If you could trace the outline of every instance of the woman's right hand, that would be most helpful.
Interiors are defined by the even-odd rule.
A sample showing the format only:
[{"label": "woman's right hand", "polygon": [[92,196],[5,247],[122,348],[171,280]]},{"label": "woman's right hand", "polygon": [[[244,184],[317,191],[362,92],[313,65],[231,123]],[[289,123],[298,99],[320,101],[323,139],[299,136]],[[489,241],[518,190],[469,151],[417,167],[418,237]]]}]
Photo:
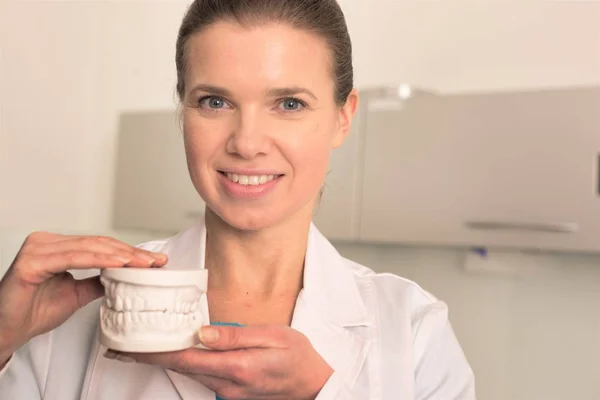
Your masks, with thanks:
[{"label": "woman's right hand", "polygon": [[67,269],[97,269],[127,267],[149,268],[165,266],[168,256],[134,247],[112,238],[95,236],[72,236],[42,232],[36,232],[28,236],[10,267],[0,282],[0,366],[19,348],[33,337],[47,332],[59,326],[81,307],[105,294],[98,276],[76,281]]}]

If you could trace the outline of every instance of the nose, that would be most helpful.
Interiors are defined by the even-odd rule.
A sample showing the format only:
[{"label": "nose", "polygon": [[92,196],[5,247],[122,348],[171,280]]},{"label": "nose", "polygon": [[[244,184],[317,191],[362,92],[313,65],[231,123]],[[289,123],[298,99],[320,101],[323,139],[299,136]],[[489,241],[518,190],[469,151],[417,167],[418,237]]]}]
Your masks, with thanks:
[{"label": "nose", "polygon": [[240,110],[237,114],[237,119],[227,143],[227,152],[231,154],[236,154],[245,159],[252,159],[262,154],[267,154],[270,147],[270,138],[268,137],[265,117],[260,115],[256,110],[249,109],[247,110]]}]

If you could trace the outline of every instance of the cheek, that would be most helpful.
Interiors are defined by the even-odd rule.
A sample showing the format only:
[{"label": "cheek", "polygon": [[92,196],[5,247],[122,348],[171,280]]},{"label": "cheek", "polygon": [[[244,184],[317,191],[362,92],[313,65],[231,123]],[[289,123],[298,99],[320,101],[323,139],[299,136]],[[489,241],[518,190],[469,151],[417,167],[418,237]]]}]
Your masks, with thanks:
[{"label": "cheek", "polygon": [[330,153],[332,149],[331,142],[334,125],[330,123],[315,123],[302,132],[293,144],[294,148],[294,160],[293,160],[295,172],[296,177],[302,176],[304,180],[313,180],[316,182],[321,181],[327,171],[329,164]]},{"label": "cheek", "polygon": [[183,126],[185,150],[188,162],[202,168],[209,160],[209,159],[215,155],[219,148],[223,146],[223,135],[220,133],[223,129],[223,124],[219,124],[214,121],[197,118],[189,117],[184,119],[184,128]]}]

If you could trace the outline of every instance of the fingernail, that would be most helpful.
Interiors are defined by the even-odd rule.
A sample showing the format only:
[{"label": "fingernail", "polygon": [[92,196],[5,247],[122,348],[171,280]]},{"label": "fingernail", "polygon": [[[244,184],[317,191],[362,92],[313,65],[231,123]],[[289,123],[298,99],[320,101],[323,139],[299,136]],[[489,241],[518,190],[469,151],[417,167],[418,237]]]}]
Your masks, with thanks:
[{"label": "fingernail", "polygon": [[212,343],[218,341],[219,337],[219,333],[218,330],[208,327],[204,327],[200,329],[199,334],[199,338],[201,342],[206,343]]},{"label": "fingernail", "polygon": [[104,357],[108,359],[114,360],[127,363],[132,363],[136,360],[132,358],[113,351],[112,350],[108,350],[104,353]]},{"label": "fingernail", "polygon": [[151,264],[155,261],[157,260],[149,254],[145,253],[139,253],[139,257],[145,261]]},{"label": "fingernail", "polygon": [[167,259],[167,255],[163,253],[158,252],[154,252],[153,254],[155,258],[156,258],[161,261],[165,260]]}]

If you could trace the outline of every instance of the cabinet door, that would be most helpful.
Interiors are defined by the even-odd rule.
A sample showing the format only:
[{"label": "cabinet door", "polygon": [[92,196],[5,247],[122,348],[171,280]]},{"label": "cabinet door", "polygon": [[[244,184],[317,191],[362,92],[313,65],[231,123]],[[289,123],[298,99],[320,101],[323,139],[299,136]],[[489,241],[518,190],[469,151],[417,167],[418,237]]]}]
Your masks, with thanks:
[{"label": "cabinet door", "polygon": [[156,112],[128,113],[123,115],[120,120],[116,174],[116,186],[114,216],[114,227],[118,229],[137,229],[169,233],[173,233],[189,227],[198,217],[203,215],[205,204],[193,186],[187,167],[183,139],[176,111]]},{"label": "cabinet door", "polygon": [[326,180],[322,197],[315,211],[313,221],[324,236],[331,240],[343,241],[354,240],[358,238],[358,225],[360,186],[360,174],[362,157],[360,153],[364,139],[361,135],[361,115],[357,112],[351,126],[351,130],[343,145],[333,151],[331,156],[330,165]]},{"label": "cabinet door", "polygon": [[415,98],[407,102],[404,108],[395,110],[371,108],[366,126],[365,169],[363,179],[360,238],[367,241],[424,244],[592,251],[600,250],[600,205],[598,173],[598,155],[600,151],[600,88],[582,88],[574,89],[440,96]]}]

